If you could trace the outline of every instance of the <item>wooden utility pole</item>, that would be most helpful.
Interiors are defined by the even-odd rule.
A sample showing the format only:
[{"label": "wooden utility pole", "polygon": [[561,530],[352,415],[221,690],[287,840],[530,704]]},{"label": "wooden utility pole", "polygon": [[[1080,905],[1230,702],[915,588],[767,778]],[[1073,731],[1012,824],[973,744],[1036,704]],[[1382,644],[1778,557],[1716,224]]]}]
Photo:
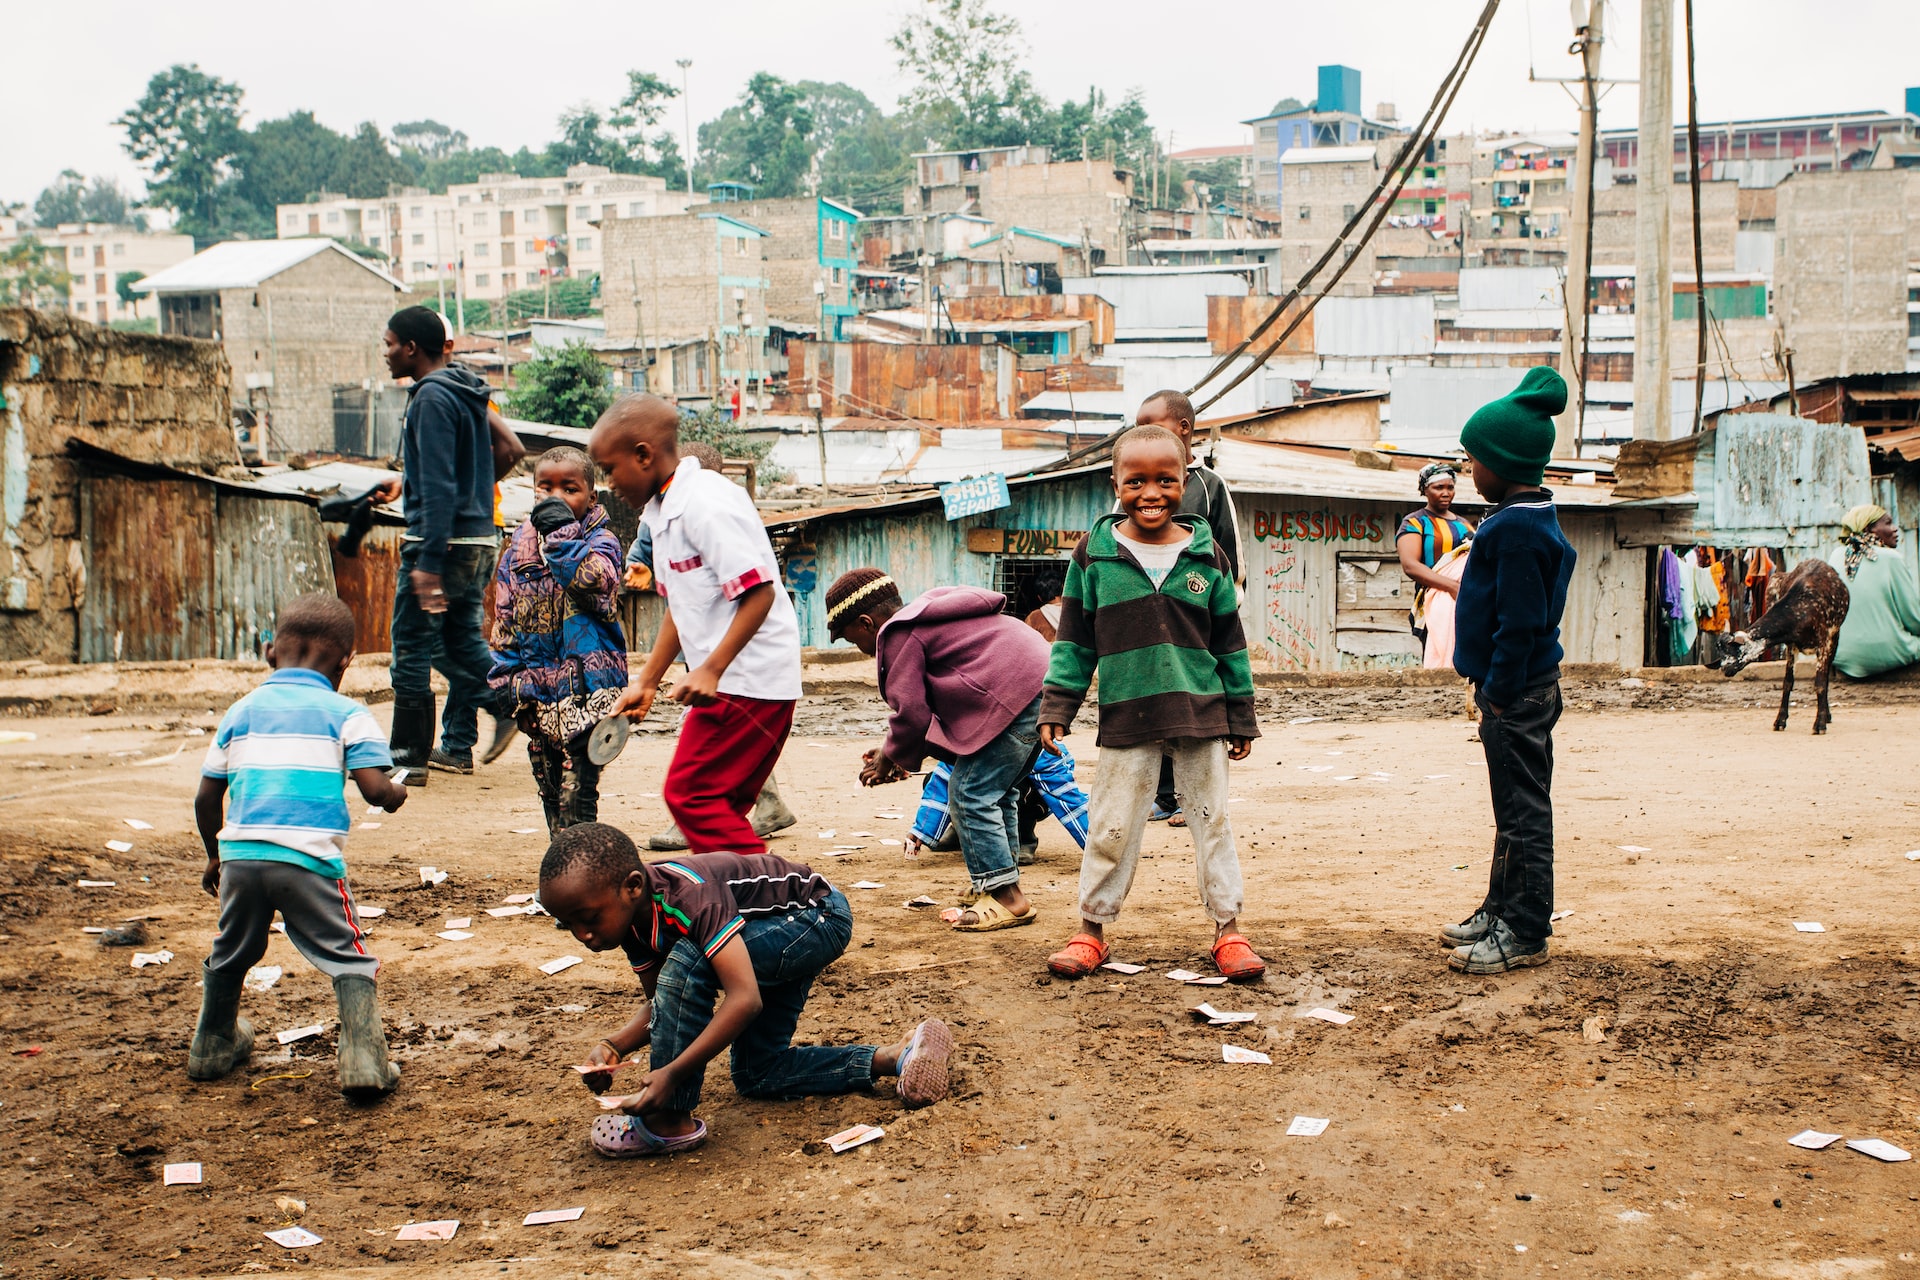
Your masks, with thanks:
[{"label": "wooden utility pole", "polygon": [[1641,0],[1638,154],[1635,200],[1636,238],[1634,301],[1634,439],[1661,440],[1672,438],[1670,339],[1673,301],[1670,234],[1673,144],[1672,80],[1673,64],[1673,0]]},{"label": "wooden utility pole", "polygon": [[1568,408],[1557,420],[1555,456],[1568,457],[1577,455],[1579,426],[1584,416],[1584,361],[1590,269],[1590,225],[1597,138],[1596,132],[1605,0],[1589,0],[1586,26],[1577,30],[1575,43],[1583,59],[1578,144],[1570,212],[1570,230],[1564,293],[1566,320],[1560,366],[1570,388]]}]

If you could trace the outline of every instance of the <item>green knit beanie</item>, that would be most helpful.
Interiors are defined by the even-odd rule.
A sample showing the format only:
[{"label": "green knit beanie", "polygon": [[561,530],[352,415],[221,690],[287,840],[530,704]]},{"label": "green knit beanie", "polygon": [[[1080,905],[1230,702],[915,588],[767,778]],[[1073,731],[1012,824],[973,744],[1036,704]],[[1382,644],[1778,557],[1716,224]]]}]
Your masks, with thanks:
[{"label": "green knit beanie", "polygon": [[1530,369],[1513,393],[1480,407],[1468,420],[1460,434],[1461,448],[1504,480],[1518,484],[1540,484],[1557,436],[1553,417],[1566,409],[1568,389],[1563,377],[1552,367],[1538,366]]}]

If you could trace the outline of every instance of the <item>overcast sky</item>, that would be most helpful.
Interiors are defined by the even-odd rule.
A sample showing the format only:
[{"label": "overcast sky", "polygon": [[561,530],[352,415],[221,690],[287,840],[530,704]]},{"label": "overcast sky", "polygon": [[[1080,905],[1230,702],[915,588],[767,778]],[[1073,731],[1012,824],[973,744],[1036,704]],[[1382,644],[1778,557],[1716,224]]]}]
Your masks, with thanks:
[{"label": "overcast sky", "polygon": [[[466,132],[476,145],[540,147],[567,105],[618,98],[630,67],[677,78],[676,58],[691,58],[691,104],[695,125],[735,100],[752,72],[850,83],[890,110],[903,88],[887,41],[913,0],[748,0],[690,4],[624,0],[367,4],[346,0],[307,10],[235,0],[83,0],[80,6],[25,4],[8,17],[8,66],[0,78],[0,120],[8,121],[0,158],[0,199],[30,201],[63,167],[139,181],[111,120],[138,99],[153,72],[183,61],[243,85],[249,124],[305,107],[342,132],[369,118],[383,127],[428,116]],[[1361,69],[1364,103],[1395,102],[1403,118],[1418,118],[1464,38],[1481,0],[1295,0],[1212,9],[1137,0],[995,0],[1022,22],[1037,83],[1051,99],[1141,88],[1156,128],[1173,131],[1175,148],[1242,141],[1243,121],[1288,95],[1312,99],[1318,63],[1343,63]],[[1911,0],[1696,0],[1702,120],[1902,107],[1904,86],[1920,82],[1920,5]],[[1576,112],[1560,86],[1528,83],[1530,65],[1542,76],[1574,73],[1567,0],[1505,0],[1490,37],[1448,120],[1448,128],[1574,128]],[[1608,5],[1608,75],[1637,75],[1639,0],[1619,0]],[[1602,128],[1636,124],[1634,88],[1622,85],[1602,103]],[[1684,72],[1675,75],[1676,113],[1684,120]]]}]

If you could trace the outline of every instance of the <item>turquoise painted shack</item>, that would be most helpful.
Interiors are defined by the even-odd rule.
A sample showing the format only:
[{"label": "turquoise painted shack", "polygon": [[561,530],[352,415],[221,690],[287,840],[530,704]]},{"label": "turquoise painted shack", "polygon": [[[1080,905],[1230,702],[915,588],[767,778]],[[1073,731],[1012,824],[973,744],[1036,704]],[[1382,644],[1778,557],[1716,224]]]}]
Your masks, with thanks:
[{"label": "turquoise painted shack", "polygon": [[821,283],[824,287],[820,309],[821,325],[832,341],[845,341],[847,328],[858,312],[853,295],[853,276],[856,265],[856,227],[862,215],[855,209],[822,196],[818,201],[816,240]]}]

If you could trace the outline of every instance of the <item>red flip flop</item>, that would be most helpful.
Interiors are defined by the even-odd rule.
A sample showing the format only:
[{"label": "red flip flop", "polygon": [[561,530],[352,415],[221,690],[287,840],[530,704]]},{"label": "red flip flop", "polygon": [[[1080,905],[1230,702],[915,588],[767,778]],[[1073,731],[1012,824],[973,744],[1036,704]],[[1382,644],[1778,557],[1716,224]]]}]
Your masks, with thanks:
[{"label": "red flip flop", "polygon": [[1084,932],[1076,934],[1062,950],[1049,957],[1047,966],[1054,975],[1067,978],[1081,978],[1089,975],[1109,959],[1110,951],[1104,942]]},{"label": "red flip flop", "polygon": [[1257,978],[1264,974],[1266,967],[1263,960],[1254,952],[1248,940],[1238,932],[1221,936],[1212,947],[1212,955],[1217,968],[1221,974],[1232,980]]}]

